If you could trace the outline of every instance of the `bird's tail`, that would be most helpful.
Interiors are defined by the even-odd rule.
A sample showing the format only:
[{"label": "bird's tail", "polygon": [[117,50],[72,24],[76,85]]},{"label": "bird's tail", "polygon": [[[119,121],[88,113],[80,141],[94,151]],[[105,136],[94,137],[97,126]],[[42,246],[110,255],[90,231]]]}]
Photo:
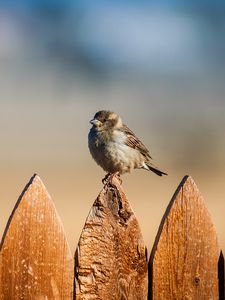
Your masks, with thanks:
[{"label": "bird's tail", "polygon": [[161,171],[155,167],[152,166],[148,164],[146,164],[148,168],[148,170],[150,170],[159,176],[165,175],[169,175],[166,173]]}]

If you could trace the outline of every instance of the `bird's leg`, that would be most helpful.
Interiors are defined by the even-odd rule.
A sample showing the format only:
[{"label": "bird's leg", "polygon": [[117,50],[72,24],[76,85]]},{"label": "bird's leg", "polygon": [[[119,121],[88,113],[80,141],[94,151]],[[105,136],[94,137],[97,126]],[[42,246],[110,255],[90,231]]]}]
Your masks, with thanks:
[{"label": "bird's leg", "polygon": [[118,180],[120,185],[122,184],[122,181],[120,177],[120,173],[119,172],[115,172],[115,173],[110,174],[108,182],[112,184],[113,184],[113,179],[114,177]]},{"label": "bird's leg", "polygon": [[107,173],[103,179],[102,178],[102,183],[105,185],[109,182],[111,174],[112,173]]},{"label": "bird's leg", "polygon": [[118,180],[121,186],[122,183],[122,180],[120,176],[120,173],[118,172],[114,173],[113,176],[115,176]]},{"label": "bird's leg", "polygon": [[116,177],[120,184],[122,184],[122,181],[120,177],[120,173],[118,172],[114,172],[116,173],[107,173],[105,177],[102,179],[102,183],[105,185],[109,184],[107,183],[112,183],[113,178],[114,176]]}]

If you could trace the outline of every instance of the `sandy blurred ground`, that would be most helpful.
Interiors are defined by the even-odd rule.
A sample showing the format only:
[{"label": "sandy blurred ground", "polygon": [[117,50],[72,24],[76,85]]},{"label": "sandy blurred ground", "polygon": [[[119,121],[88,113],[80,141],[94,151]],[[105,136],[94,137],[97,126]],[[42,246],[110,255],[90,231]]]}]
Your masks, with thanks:
[{"label": "sandy blurred ground", "polygon": [[[84,164],[78,162],[69,164],[51,164],[41,165],[38,161],[28,165],[21,164],[5,167],[1,169],[1,198],[0,209],[1,213],[0,228],[2,233],[15,202],[29,178],[34,171],[40,175],[55,203],[58,212],[62,220],[69,243],[73,252],[74,252],[79,236],[90,208],[102,187],[101,180],[104,175],[98,168],[93,166],[91,159],[87,157],[88,163]],[[173,167],[167,169],[170,173],[169,178],[161,178],[155,177],[145,172],[138,171],[130,176],[126,175],[123,179],[123,185],[131,205],[139,221],[145,241],[150,252],[160,221],[167,205],[184,174],[188,172],[182,171],[173,172]],[[225,208],[224,199],[224,172],[205,174],[194,170],[189,172],[195,180],[203,196],[217,229],[220,245],[224,249],[225,244],[224,233],[224,212]]]},{"label": "sandy blurred ground", "polygon": [[95,163],[90,156],[87,145],[87,137],[90,127],[89,121],[97,110],[109,109],[119,113],[127,124],[145,144],[149,148],[155,164],[168,173],[168,177],[160,178],[144,171],[139,170],[130,175],[123,176],[123,185],[141,227],[145,241],[150,251],[160,222],[168,203],[184,175],[188,174],[193,177],[204,198],[217,229],[220,245],[225,251],[225,194],[224,189],[225,167],[225,74],[224,70],[225,54],[224,50],[225,40],[225,10],[216,0],[212,10],[208,2],[204,9],[190,1],[181,1],[182,5],[173,10],[161,6],[152,1],[153,7],[148,7],[148,3],[131,4],[127,2],[110,4],[94,5],[87,1],[66,9],[67,2],[56,1],[56,5],[33,1],[32,5],[24,0],[24,6],[16,5],[13,0],[8,7],[0,4],[0,196],[0,234],[2,234],[9,216],[17,199],[33,173],[38,173],[52,197],[64,226],[73,253],[90,207],[102,188],[101,180],[105,174]]},{"label": "sandy blurred ground", "polygon": [[[106,89],[87,88],[78,86],[68,87],[69,92],[64,92],[64,98],[61,102],[60,93],[61,87],[55,83],[46,86],[43,81],[39,82],[36,88],[33,79],[27,79],[19,83],[19,89],[15,89],[15,81],[12,90],[4,91],[4,83],[0,98],[8,101],[2,102],[0,115],[1,131],[0,208],[1,215],[0,222],[0,230],[3,231],[10,213],[21,191],[34,172],[38,173],[46,186],[54,202],[64,225],[67,237],[72,250],[74,252],[82,227],[93,202],[102,188],[101,180],[104,176],[104,172],[97,166],[90,156],[87,146],[87,136],[90,126],[89,121],[96,110],[103,108],[108,108],[120,113],[126,122],[145,143],[150,149],[155,163],[169,173],[168,177],[161,178],[139,169],[130,175],[123,175],[123,185],[132,206],[141,226],[145,241],[150,251],[161,219],[167,205],[183,176],[187,174],[193,176],[204,198],[216,226],[221,247],[225,248],[224,225],[225,198],[224,185],[224,143],[223,120],[224,106],[218,107],[211,102],[208,95],[207,87],[198,92],[198,99],[192,99],[186,103],[189,92],[185,89],[182,99],[180,93],[171,97],[169,104],[167,99],[170,88],[164,85],[164,94],[159,83],[159,90],[152,85],[151,93],[144,97],[141,88],[129,86],[116,86]],[[199,99],[204,99],[201,107]],[[196,97],[192,89],[191,96]],[[206,100],[210,103],[204,106]],[[179,101],[179,108],[175,105]]]}]

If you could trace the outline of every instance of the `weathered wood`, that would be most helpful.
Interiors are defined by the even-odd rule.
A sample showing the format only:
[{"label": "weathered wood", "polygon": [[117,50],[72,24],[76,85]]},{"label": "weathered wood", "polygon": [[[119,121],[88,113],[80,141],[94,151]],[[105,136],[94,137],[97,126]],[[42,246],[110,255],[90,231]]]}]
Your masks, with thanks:
[{"label": "weathered wood", "polygon": [[73,260],[67,243],[62,225],[52,201],[47,191],[39,177],[34,175],[24,190],[17,202],[6,227],[1,244],[0,257],[0,299],[72,299],[73,289]]},{"label": "weathered wood", "polygon": [[220,253],[218,264],[218,271],[219,287],[219,300],[224,300],[225,298],[225,279],[224,272],[225,274],[224,263],[224,258],[222,250]]},{"label": "weathered wood", "polygon": [[182,181],[174,195],[166,211],[161,223],[151,255],[149,264],[150,280],[152,287],[149,292],[149,298],[155,300],[187,300],[185,299],[200,300],[208,299],[218,300],[218,288],[217,267],[219,250],[218,247],[216,232],[208,212],[201,196],[192,178],[187,176]]},{"label": "weathered wood", "polygon": [[106,185],[94,203],[89,214],[82,232],[75,255],[75,291],[77,300],[93,299],[112,300],[138,300],[147,299],[147,267],[146,250],[137,220],[130,206],[122,188],[118,180],[114,176],[111,183]]}]

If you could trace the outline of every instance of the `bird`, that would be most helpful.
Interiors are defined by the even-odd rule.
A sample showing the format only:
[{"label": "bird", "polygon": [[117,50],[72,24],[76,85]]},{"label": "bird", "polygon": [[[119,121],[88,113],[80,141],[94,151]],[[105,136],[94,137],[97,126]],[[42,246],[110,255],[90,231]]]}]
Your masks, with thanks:
[{"label": "bird", "polygon": [[92,156],[95,161],[107,174],[103,181],[110,175],[115,175],[119,176],[125,173],[130,173],[135,169],[143,169],[151,171],[159,176],[167,175],[168,174],[160,170],[151,163],[152,158],[150,155],[149,151],[136,135],[123,123],[121,117],[112,111],[106,110],[101,110],[96,113],[90,122],[92,126],[88,135],[88,146]]}]

